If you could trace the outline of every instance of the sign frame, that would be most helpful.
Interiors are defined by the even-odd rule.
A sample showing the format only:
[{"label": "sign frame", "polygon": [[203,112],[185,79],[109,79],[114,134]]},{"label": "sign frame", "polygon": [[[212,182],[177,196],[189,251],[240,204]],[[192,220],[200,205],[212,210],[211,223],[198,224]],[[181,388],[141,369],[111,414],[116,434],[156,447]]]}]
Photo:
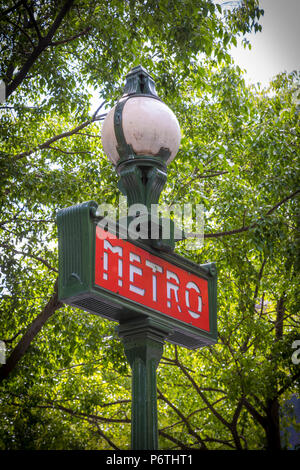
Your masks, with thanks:
[{"label": "sign frame", "polygon": [[100,316],[123,325],[128,322],[133,322],[140,318],[149,318],[154,321],[159,322],[162,327],[168,331],[166,341],[189,349],[193,349],[217,343],[217,271],[215,263],[199,265],[188,259],[177,254],[159,251],[141,241],[128,239],[126,241],[175,266],[207,280],[208,288],[209,320],[210,330],[206,331],[173,317],[167,315],[103,288],[95,284],[95,266],[96,226],[100,219],[96,214],[98,203],[91,201],[63,209],[58,212],[57,217],[59,252],[59,265],[58,292],[59,300],[66,304]]}]

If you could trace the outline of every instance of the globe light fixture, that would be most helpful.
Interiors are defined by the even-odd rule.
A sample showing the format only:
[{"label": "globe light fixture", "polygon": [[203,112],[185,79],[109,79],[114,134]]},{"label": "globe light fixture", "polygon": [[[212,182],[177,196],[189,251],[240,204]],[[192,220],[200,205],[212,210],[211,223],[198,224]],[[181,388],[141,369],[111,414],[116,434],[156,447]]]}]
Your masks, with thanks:
[{"label": "globe light fixture", "polygon": [[170,109],[157,95],[153,79],[147,71],[141,66],[136,66],[126,76],[126,82],[123,95],[117,103],[108,113],[103,123],[101,138],[104,151],[115,167],[120,179],[118,185],[122,193],[127,196],[128,205],[137,204],[143,204],[150,210],[152,204],[157,204],[159,197],[167,178],[167,166],[177,154],[181,138],[180,128],[176,117]]}]

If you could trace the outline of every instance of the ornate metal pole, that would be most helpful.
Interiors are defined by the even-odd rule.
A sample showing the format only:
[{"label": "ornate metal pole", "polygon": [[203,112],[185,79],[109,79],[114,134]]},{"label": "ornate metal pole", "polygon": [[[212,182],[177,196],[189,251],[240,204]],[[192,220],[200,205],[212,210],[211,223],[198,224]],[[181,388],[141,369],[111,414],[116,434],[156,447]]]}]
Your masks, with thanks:
[{"label": "ornate metal pole", "polygon": [[[98,212],[97,202],[92,201],[60,210],[57,215],[59,247],[59,301],[118,322],[118,333],[124,345],[125,353],[132,369],[132,450],[156,450],[158,446],[156,371],[162,355],[165,340],[192,349],[216,343],[217,339],[216,315],[217,311],[217,275],[214,263],[201,266],[172,253],[177,239],[181,239],[173,224],[168,235],[163,235],[164,219],[152,215],[152,205],[157,205],[159,197],[167,178],[167,165],[175,157],[180,145],[180,127],[174,114],[157,96],[153,79],[142,66],[134,68],[128,75],[123,95],[118,102],[108,113],[104,121],[101,136],[104,150],[119,175],[119,188],[127,198],[129,206],[139,206],[138,212],[120,218],[110,238],[101,224],[103,217]],[[130,239],[132,221],[140,226],[144,224],[148,240],[143,237]],[[128,228],[129,240],[119,236],[123,227]],[[152,236],[152,224],[157,230],[159,237]]]},{"label": "ornate metal pole", "polygon": [[156,371],[163,352],[164,341],[169,331],[157,322],[149,318],[135,320],[121,324],[118,328],[118,332],[123,342],[126,356],[130,364],[132,371],[132,404],[131,427],[131,445],[133,450],[158,450],[157,396],[156,381]]},{"label": "ornate metal pole", "polygon": [[[126,82],[122,96],[108,114],[103,124],[102,133],[102,141],[104,150],[114,165],[119,177],[118,187],[127,198],[128,206],[138,205],[145,208],[143,231],[148,234],[146,243],[157,250],[172,252],[175,245],[174,223],[170,221],[171,231],[168,239],[163,239],[161,234],[157,240],[150,236],[151,227],[154,222],[160,234],[162,220],[153,216],[152,207],[158,203],[161,192],[167,179],[167,165],[175,156],[178,150],[181,136],[178,121],[173,113],[157,95],[153,78],[142,66],[136,66],[126,76]],[[142,320],[139,316],[138,320],[121,322],[118,331],[123,342],[126,355],[132,370],[132,450],[156,450],[158,446],[156,372],[163,350],[164,341],[170,331],[154,320],[146,317]],[[131,217],[127,217],[125,223],[127,228]],[[123,223],[119,221],[120,231]]]}]

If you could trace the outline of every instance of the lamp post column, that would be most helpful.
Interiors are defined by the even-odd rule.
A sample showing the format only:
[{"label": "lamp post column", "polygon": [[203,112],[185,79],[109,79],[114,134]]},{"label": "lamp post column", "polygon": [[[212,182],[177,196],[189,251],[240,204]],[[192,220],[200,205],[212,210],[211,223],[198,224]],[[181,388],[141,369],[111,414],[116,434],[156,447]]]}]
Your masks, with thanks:
[{"label": "lamp post column", "polygon": [[[159,251],[173,252],[176,240],[174,226],[170,221],[170,235],[165,237],[163,230],[163,219],[152,214],[152,206],[157,207],[160,195],[167,178],[167,166],[177,154],[181,138],[179,123],[173,112],[157,95],[153,78],[142,66],[136,66],[127,74],[123,95],[108,113],[103,123],[101,137],[104,151],[114,166],[120,178],[118,184],[120,190],[127,198],[129,207],[139,206],[136,212],[117,221],[119,233],[125,228],[130,237],[129,227],[133,221],[137,222],[144,245]],[[121,320],[117,331],[123,342],[125,353],[132,369],[132,450],[157,450],[158,444],[156,371],[163,352],[164,341],[170,332],[161,322],[148,317],[138,316],[128,321]],[[154,226],[158,237],[152,236],[152,226]]]},{"label": "lamp post column", "polygon": [[131,444],[132,450],[154,450],[158,449],[158,435],[157,402],[156,371],[163,352],[164,341],[169,331],[157,322],[145,317],[145,319],[139,319],[121,324],[118,328],[118,333],[123,342],[126,356],[130,364],[132,371],[132,402],[131,425]]}]

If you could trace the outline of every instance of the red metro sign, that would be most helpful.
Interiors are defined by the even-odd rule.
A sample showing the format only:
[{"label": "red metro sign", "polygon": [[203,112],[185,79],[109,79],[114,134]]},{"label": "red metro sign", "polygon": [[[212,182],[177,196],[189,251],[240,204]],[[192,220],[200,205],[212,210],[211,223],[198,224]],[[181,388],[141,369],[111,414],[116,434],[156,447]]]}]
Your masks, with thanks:
[{"label": "red metro sign", "polygon": [[142,306],[173,318],[207,332],[211,331],[209,304],[208,280],[147,251],[139,246],[104,231],[100,227],[96,227],[95,256],[95,285]]},{"label": "red metro sign", "polygon": [[154,328],[166,333],[166,341],[192,349],[216,343],[217,339],[217,271],[214,262],[200,265],[175,253],[166,253],[154,248],[144,240],[136,240],[119,238],[114,234],[105,231],[98,224],[99,220],[92,212],[98,205],[91,201],[60,210],[57,216],[59,252],[58,297],[61,302],[118,323],[121,329],[130,328],[135,324],[146,322]]}]

